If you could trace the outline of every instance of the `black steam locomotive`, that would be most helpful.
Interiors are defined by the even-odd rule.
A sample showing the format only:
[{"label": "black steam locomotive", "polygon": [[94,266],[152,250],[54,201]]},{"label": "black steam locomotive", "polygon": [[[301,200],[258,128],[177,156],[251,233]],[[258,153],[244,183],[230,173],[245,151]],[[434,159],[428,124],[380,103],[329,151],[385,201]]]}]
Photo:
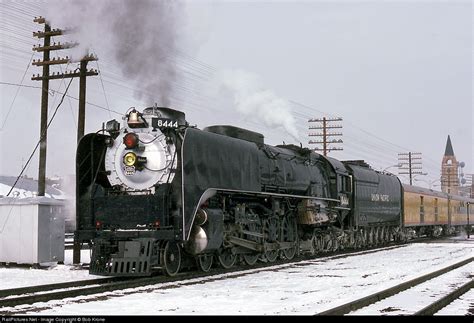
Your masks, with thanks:
[{"label": "black steam locomotive", "polygon": [[216,260],[223,268],[230,268],[239,260],[251,265],[258,261],[273,262],[279,257],[291,259],[301,252],[313,253],[377,245],[407,238],[407,231],[402,224],[403,187],[396,176],[377,172],[361,161],[343,162],[317,154],[309,149],[293,145],[270,146],[265,144],[263,135],[233,126],[213,126],[200,130],[187,124],[184,113],[168,108],[149,107],[142,112],[133,109],[125,115],[122,128],[116,120],[109,121],[102,132],[88,134],[80,141],[77,152],[77,223],[76,242],[91,243],[93,247],[90,269],[92,274],[133,276],[148,275],[160,268],[166,275],[176,275],[182,267],[196,266],[207,272]]}]

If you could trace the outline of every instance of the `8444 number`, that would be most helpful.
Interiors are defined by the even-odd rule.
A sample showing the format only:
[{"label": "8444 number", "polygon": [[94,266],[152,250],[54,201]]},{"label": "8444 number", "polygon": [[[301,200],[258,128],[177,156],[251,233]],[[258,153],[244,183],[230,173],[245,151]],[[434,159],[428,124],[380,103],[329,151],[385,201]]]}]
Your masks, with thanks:
[{"label": "8444 number", "polygon": [[179,121],[170,119],[162,118],[153,118],[152,121],[152,127],[155,128],[178,128],[178,122]]}]

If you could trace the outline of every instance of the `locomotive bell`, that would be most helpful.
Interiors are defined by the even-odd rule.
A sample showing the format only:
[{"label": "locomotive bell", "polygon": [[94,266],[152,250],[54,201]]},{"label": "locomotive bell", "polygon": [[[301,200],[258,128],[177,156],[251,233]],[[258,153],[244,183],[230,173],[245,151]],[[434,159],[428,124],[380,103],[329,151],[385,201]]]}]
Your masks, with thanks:
[{"label": "locomotive bell", "polygon": [[138,117],[138,112],[136,110],[132,110],[132,112],[130,112],[128,121],[129,125],[130,123],[134,123],[135,124],[139,122]]},{"label": "locomotive bell", "polygon": [[127,125],[131,128],[147,127],[145,122],[141,117],[140,113],[134,109],[128,114]]}]

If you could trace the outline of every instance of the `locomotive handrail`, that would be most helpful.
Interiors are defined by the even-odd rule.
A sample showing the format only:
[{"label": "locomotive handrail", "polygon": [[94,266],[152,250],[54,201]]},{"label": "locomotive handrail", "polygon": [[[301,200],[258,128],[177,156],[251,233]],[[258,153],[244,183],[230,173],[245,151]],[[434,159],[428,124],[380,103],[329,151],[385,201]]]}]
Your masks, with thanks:
[{"label": "locomotive handrail", "polygon": [[340,200],[338,199],[326,198],[311,196],[306,196],[280,193],[266,192],[251,191],[237,190],[227,189],[215,188],[209,188],[205,191],[210,190],[214,190],[222,192],[234,192],[247,194],[262,195],[274,196],[285,197],[300,198],[305,199],[320,200],[327,201],[340,202]]}]

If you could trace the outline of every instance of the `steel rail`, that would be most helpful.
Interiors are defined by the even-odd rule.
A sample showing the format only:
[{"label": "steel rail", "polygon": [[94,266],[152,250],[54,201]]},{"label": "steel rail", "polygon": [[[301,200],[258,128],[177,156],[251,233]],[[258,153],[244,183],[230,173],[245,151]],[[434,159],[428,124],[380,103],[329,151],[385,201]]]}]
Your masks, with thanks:
[{"label": "steel rail", "polygon": [[465,265],[473,261],[474,257],[469,258],[446,267],[436,271],[397,285],[362,298],[347,303],[325,311],[315,314],[318,315],[343,315],[362,308],[403,291],[439,276]]},{"label": "steel rail", "polygon": [[[314,261],[325,261],[329,259],[337,259],[373,253],[407,246],[407,244],[402,245],[391,245],[383,247],[376,247],[369,249],[358,251],[328,253],[324,254],[324,257],[320,254],[316,256],[301,256],[291,260],[286,260],[280,259],[274,262],[268,263],[262,262],[252,266],[240,265],[234,267],[230,269],[214,268],[208,273],[195,271],[182,273],[172,277],[162,275],[149,277],[114,277],[74,282],[69,282],[35,286],[10,289],[4,290],[0,290],[0,304],[0,315],[15,313],[16,311],[3,310],[3,308],[31,304],[39,302],[45,302],[67,298],[97,294],[101,293],[162,283],[179,282],[183,280],[198,278],[205,278],[205,280],[215,280],[231,278],[235,276],[245,275],[266,270],[274,270],[274,266],[281,266],[281,270],[296,265],[301,262]],[[224,274],[229,274],[225,277],[214,277]],[[195,284],[187,282],[182,284]],[[99,285],[89,287],[89,285]],[[17,297],[10,296],[20,295]],[[196,283],[202,283],[202,281]]]},{"label": "steel rail", "polygon": [[8,289],[4,289],[0,290],[0,305],[2,305],[2,298],[18,295],[36,293],[41,292],[45,292],[53,290],[71,288],[88,286],[89,285],[94,285],[108,282],[119,281],[123,280],[128,278],[120,277],[105,277],[103,278],[91,279],[75,281],[67,282],[56,283],[41,285],[22,287]]},{"label": "steel rail", "polygon": [[461,296],[467,292],[472,288],[474,288],[474,278],[472,280],[454,290],[437,301],[429,305],[413,314],[413,315],[418,316],[432,316],[440,310],[448,305]]}]

